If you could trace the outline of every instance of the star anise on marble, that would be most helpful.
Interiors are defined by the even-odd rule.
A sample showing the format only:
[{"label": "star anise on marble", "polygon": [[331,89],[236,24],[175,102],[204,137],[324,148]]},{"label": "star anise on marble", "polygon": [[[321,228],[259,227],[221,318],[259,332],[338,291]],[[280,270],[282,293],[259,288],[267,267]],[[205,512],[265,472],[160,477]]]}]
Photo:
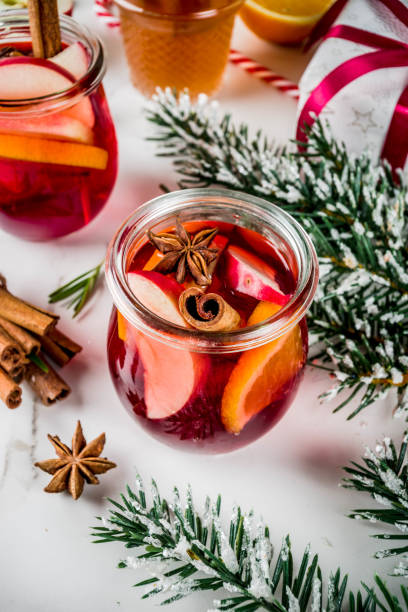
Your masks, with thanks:
[{"label": "star anise on marble", "polygon": [[48,439],[52,444],[58,457],[57,459],[51,459],[35,463],[35,466],[52,475],[52,479],[44,491],[51,493],[56,493],[67,490],[74,499],[78,499],[82,493],[85,481],[89,484],[100,484],[96,474],[101,474],[115,467],[116,464],[100,456],[105,444],[105,434],[103,433],[87,444],[84,437],[80,421],[79,420],[72,440],[72,450],[57,437],[48,434]]},{"label": "star anise on marble", "polygon": [[218,232],[218,228],[207,228],[200,231],[193,235],[189,233],[177,218],[175,232],[171,233],[164,232],[156,234],[149,230],[147,234],[150,241],[164,256],[155,267],[154,271],[167,274],[176,269],[176,281],[182,284],[186,278],[187,270],[198,284],[206,286],[211,284],[212,276],[209,265],[217,258],[218,252],[218,248],[209,248],[209,245],[214,237]]}]

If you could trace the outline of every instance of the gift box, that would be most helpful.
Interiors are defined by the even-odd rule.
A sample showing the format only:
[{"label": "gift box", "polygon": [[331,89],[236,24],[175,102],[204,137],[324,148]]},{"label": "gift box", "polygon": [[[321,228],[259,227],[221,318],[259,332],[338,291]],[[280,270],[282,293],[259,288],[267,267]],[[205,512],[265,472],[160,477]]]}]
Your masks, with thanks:
[{"label": "gift box", "polygon": [[387,158],[394,168],[406,167],[408,148],[408,0],[341,0],[332,8],[331,15],[341,12],[331,24],[329,13],[326,17],[326,23],[321,23],[319,28],[326,31],[318,48],[303,75],[299,84],[300,92],[297,134],[298,140],[306,140],[303,128],[305,122],[311,125],[317,116],[329,120],[335,137],[346,144],[350,151],[359,154],[367,148],[373,156]]}]

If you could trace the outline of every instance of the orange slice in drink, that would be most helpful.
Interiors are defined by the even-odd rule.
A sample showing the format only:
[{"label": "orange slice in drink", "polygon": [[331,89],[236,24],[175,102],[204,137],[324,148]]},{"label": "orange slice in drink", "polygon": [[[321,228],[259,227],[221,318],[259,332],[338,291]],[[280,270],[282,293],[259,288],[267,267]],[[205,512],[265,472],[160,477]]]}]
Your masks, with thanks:
[{"label": "orange slice in drink", "polygon": [[248,27],[256,34],[262,38],[271,41],[285,44],[298,43],[309,34],[313,27],[334,2],[332,0],[247,0],[241,9],[240,16]]},{"label": "orange slice in drink", "polygon": [[[296,325],[292,330],[280,337],[260,347],[244,352],[232,372],[223,394],[221,410],[221,419],[226,430],[237,435],[254,416],[270,404],[278,399],[283,386],[292,379],[303,364],[303,347],[300,326]],[[282,307],[268,302],[260,302],[248,320],[248,325],[254,325],[274,315]]]},{"label": "orange slice in drink", "polygon": [[120,312],[121,311],[117,311],[117,331],[119,339],[120,339],[124,342],[126,342],[127,338],[127,325],[126,320]]},{"label": "orange slice in drink", "polygon": [[105,170],[108,160],[108,154],[106,150],[95,146],[85,144],[20,135],[10,134],[0,134],[0,157],[4,157],[24,161],[56,164]]}]

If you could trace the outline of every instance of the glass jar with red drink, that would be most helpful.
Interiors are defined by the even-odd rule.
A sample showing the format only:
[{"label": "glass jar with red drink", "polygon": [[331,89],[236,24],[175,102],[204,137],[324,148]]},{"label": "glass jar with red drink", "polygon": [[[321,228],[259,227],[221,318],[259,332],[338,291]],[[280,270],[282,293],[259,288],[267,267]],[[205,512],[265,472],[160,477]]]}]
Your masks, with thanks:
[{"label": "glass jar with red drink", "polygon": [[[114,303],[108,334],[108,354],[111,376],[122,403],[143,428],[166,444],[203,452],[227,452],[246,445],[263,435],[277,423],[292,403],[306,361],[308,342],[305,315],[314,295],[318,279],[318,266],[315,252],[309,237],[295,220],[281,209],[259,198],[228,190],[192,189],[161,196],[143,205],[120,227],[109,247],[106,264],[107,281]],[[211,327],[208,321],[224,321],[224,328]],[[201,273],[191,263],[195,261]]]},{"label": "glass jar with red drink", "polygon": [[117,145],[115,131],[101,82],[106,69],[103,45],[88,29],[66,16],[60,17],[62,51],[51,59],[41,59],[32,57],[31,40],[27,10],[7,10],[0,16],[0,228],[28,240],[47,240],[68,234],[85,226],[99,213],[107,201],[115,182],[117,171]]}]

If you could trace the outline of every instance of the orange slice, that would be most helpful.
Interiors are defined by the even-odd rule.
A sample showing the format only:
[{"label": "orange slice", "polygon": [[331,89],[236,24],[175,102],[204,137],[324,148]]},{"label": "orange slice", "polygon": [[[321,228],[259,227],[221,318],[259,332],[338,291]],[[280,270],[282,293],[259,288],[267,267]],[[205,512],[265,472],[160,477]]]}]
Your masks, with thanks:
[{"label": "orange slice", "polygon": [[153,253],[152,255],[143,268],[143,270],[148,271],[152,271],[156,266],[162,259],[164,255],[163,253],[156,249]]},{"label": "orange slice", "polygon": [[299,42],[309,34],[313,27],[334,2],[332,0],[247,0],[241,9],[240,16],[248,27],[256,34],[262,38],[271,41],[286,44]]},{"label": "orange slice", "polygon": [[108,155],[107,151],[101,148],[84,144],[28,136],[9,134],[0,134],[0,157],[4,157],[24,161],[46,163],[90,168],[102,170],[106,168],[108,160]]},{"label": "orange slice", "polygon": [[124,342],[126,342],[127,336],[127,327],[126,320],[123,316],[118,310],[117,313],[117,331],[119,339],[120,339]]},{"label": "orange slice", "polygon": [[[223,394],[221,410],[221,419],[226,430],[237,435],[254,416],[266,407],[279,398],[282,387],[294,377],[296,373],[303,365],[303,348],[300,328],[298,324],[293,330],[263,346],[244,352],[232,372]],[[274,315],[282,307],[268,302],[260,302],[248,320],[248,325],[254,325]]]}]

